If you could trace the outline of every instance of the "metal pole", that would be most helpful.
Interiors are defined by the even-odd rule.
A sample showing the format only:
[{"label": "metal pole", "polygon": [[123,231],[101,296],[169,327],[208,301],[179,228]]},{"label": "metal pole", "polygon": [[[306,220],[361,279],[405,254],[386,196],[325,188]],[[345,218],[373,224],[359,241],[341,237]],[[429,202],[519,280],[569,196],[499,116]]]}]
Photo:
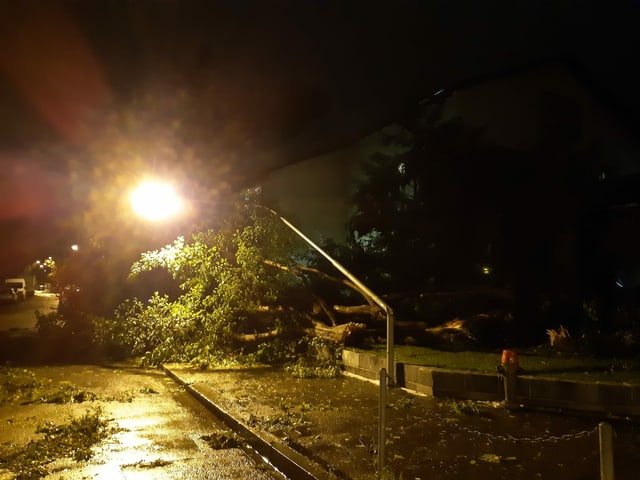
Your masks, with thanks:
[{"label": "metal pole", "polygon": [[614,469],[613,446],[613,430],[610,424],[602,421],[599,425],[599,441],[600,463],[600,480],[614,480]]},{"label": "metal pole", "polygon": [[387,321],[387,369],[381,369],[379,375],[379,412],[378,435],[378,476],[381,479],[385,472],[386,448],[386,416],[387,390],[388,386],[394,385],[394,374],[395,370],[394,357],[394,321],[393,312],[391,308],[342,265],[317,245],[286,219],[273,210],[266,207],[263,207],[276,216],[288,227],[308,244],[328,260],[332,265],[352,282],[366,295],[380,307],[386,313]]},{"label": "metal pole", "polygon": [[387,321],[387,382],[389,386],[395,385],[394,350],[394,323],[393,310],[388,305],[336,260],[327,253],[287,220],[272,209],[256,204],[256,206],[263,208],[279,218],[283,223],[313,248],[323,256],[338,270],[352,282],[367,296],[381,308],[386,313]]},{"label": "metal pole", "polygon": [[504,367],[504,382],[505,400],[505,404],[507,408],[512,409],[516,408],[518,404],[516,400],[517,372],[518,366],[513,364],[505,364]]},{"label": "metal pole", "polygon": [[[273,209],[257,203],[246,202],[245,205],[250,206],[264,210],[278,218],[291,230],[309,245],[323,256],[339,271],[346,277],[367,297],[380,307],[386,313],[387,331],[386,359],[387,367],[387,386],[395,385],[394,343],[394,321],[393,310],[386,303],[336,260],[310,239],[289,221]],[[234,202],[222,202],[218,201],[218,203],[230,204]]]},{"label": "metal pole", "polygon": [[387,393],[387,387],[386,382],[387,372],[383,367],[379,373],[379,411],[378,434],[378,478],[382,479],[385,471],[386,449],[386,415]]},{"label": "metal pole", "polygon": [[394,325],[393,312],[388,306],[386,309],[387,319],[387,343],[386,347],[387,359],[387,386],[394,386],[396,374],[394,358]]}]

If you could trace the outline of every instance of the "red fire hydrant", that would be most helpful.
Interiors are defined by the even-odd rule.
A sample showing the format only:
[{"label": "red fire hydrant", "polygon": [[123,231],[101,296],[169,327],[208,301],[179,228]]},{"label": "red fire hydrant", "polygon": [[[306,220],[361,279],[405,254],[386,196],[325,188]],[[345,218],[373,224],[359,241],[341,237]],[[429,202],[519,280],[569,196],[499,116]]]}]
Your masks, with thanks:
[{"label": "red fire hydrant", "polygon": [[518,405],[516,401],[517,375],[521,370],[519,363],[518,356],[515,351],[505,349],[502,353],[501,364],[496,370],[502,375],[504,388],[505,400],[505,405],[509,408],[516,408]]}]

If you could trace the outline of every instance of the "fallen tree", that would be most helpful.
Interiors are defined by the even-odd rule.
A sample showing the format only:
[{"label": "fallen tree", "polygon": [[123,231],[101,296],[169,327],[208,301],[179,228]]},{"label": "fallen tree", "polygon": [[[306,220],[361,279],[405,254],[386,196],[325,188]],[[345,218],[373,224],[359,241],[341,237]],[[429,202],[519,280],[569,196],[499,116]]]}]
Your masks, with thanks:
[{"label": "fallen tree", "polygon": [[[249,353],[266,356],[267,360],[297,355],[301,344],[313,338],[339,345],[361,344],[368,337],[376,341],[386,337],[387,315],[368,294],[348,279],[329,274],[317,268],[292,261],[296,257],[291,250],[290,236],[269,218],[257,218],[251,223],[226,227],[197,234],[188,242],[181,238],[159,250],[144,253],[132,267],[132,274],[157,268],[165,269],[179,284],[182,293],[174,299],[159,295],[151,301],[137,303],[120,317],[137,328],[127,329],[119,324],[113,330],[121,329],[113,337],[124,338],[132,350],[141,353],[150,351],[154,362],[197,355],[225,356]],[[436,337],[451,338],[455,329],[451,325],[434,331],[434,325],[408,324],[398,321],[395,327],[396,339],[412,338],[420,345]],[[411,296],[423,299],[459,296],[459,292],[418,293],[410,292]],[[362,299],[360,304],[341,304],[346,288]],[[405,301],[407,293],[380,296],[390,302]],[[458,336],[466,332],[457,328]],[[246,216],[247,212],[241,211],[239,217]]]}]

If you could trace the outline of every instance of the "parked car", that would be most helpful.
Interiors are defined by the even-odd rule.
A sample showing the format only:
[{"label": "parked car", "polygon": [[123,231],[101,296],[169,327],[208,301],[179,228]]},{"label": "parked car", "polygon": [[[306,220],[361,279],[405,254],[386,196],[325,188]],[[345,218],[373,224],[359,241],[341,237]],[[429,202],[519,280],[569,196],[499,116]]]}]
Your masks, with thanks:
[{"label": "parked car", "polygon": [[18,295],[15,289],[4,285],[0,285],[0,303],[16,303],[19,299]]}]

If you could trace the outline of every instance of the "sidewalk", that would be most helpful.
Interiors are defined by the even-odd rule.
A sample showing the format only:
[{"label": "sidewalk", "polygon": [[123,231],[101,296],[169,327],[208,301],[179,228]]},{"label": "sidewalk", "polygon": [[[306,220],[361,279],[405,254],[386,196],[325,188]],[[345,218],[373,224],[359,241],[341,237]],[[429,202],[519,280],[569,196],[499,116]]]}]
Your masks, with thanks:
[{"label": "sidewalk", "polygon": [[[568,417],[529,412],[510,413],[498,402],[473,403],[447,400],[411,394],[399,388],[389,390],[387,402],[387,464],[397,478],[440,479],[474,478],[478,480],[502,478],[518,479],[545,478],[581,479],[597,478],[599,467],[597,428],[598,420],[591,418]],[[265,367],[196,371],[181,363],[164,367],[198,398],[220,412],[229,424],[266,444],[269,449],[285,456],[291,455],[309,477],[291,476],[297,478],[369,480],[376,477],[379,386],[352,376],[336,379],[295,379],[276,369]],[[640,467],[640,433],[633,424],[616,424],[616,471],[620,478],[632,478]]]}]

